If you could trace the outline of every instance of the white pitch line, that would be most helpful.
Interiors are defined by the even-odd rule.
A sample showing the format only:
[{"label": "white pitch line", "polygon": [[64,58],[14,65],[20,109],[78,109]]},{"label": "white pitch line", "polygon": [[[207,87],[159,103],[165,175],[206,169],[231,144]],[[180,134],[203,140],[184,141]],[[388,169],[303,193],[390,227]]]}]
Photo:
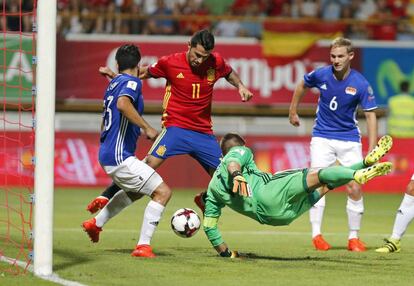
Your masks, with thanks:
[{"label": "white pitch line", "polygon": [[[86,284],[82,284],[78,282],[74,281],[67,280],[59,277],[56,273],[52,273],[51,275],[34,275],[37,277],[41,279],[53,282],[61,285],[68,286],[87,286]],[[16,264],[18,266],[22,268],[26,268],[27,264],[26,262],[18,260],[16,260],[12,258],[4,256],[0,256],[0,260],[1,262],[5,262],[12,265],[12,264]],[[27,270],[33,273],[34,269],[33,265],[28,265]]]},{"label": "white pitch line", "polygon": [[[288,236],[290,235],[295,236],[309,236],[311,232],[300,232],[278,231],[270,231],[266,230],[262,231],[232,231],[220,230],[221,233],[229,234],[234,235],[264,235],[262,236],[270,235],[279,236],[277,235]],[[127,229],[112,229],[106,228],[104,233],[134,233],[138,234],[139,230]],[[53,230],[60,232],[84,232],[81,228],[56,228]],[[348,232],[324,232],[324,236],[339,236],[348,235]],[[363,233],[362,236],[370,236],[368,237],[381,236],[388,237],[391,233]],[[172,230],[156,230],[156,233],[163,234],[163,235],[173,233]],[[414,237],[414,234],[405,234],[404,237]]]}]

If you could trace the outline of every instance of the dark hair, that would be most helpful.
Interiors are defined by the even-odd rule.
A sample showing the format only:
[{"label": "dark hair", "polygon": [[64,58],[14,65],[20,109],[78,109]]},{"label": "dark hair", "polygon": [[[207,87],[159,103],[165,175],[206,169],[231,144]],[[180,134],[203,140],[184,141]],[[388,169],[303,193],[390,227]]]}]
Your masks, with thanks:
[{"label": "dark hair", "polygon": [[214,49],[215,41],[214,37],[212,33],[206,29],[197,32],[193,35],[190,41],[190,43],[191,47],[195,47],[199,44],[207,51],[213,50]]},{"label": "dark hair", "polygon": [[141,55],[138,47],[133,44],[124,44],[117,50],[115,58],[118,64],[119,73],[127,69],[131,69],[136,67],[141,59]]},{"label": "dark hair", "polygon": [[401,92],[408,93],[409,89],[410,85],[409,87],[409,82],[406,80],[402,80],[404,81],[400,82],[400,88]]},{"label": "dark hair", "polygon": [[227,154],[230,149],[235,146],[243,146],[247,143],[246,142],[241,136],[236,133],[228,133],[224,135],[220,142],[220,147],[223,153],[223,155]]}]

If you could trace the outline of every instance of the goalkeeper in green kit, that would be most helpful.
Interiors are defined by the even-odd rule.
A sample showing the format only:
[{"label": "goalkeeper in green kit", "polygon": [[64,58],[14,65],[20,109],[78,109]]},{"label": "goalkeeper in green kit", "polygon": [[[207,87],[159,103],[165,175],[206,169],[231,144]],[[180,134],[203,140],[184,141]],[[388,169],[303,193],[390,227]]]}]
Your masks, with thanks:
[{"label": "goalkeeper in green kit", "polygon": [[217,225],[223,207],[227,206],[239,213],[249,217],[263,224],[276,226],[287,225],[307,211],[323,196],[330,190],[343,185],[354,179],[358,184],[363,184],[374,177],[388,174],[391,170],[392,164],[388,162],[377,163],[390,149],[392,145],[392,138],[387,135],[382,137],[375,148],[365,157],[364,161],[349,167],[336,166],[319,169],[300,169],[288,170],[272,174],[260,171],[254,162],[252,151],[245,144],[245,140],[236,133],[227,133],[221,141],[220,145],[224,156],[221,163],[215,172],[209,184],[205,204],[203,227],[209,240],[221,257],[238,257],[238,252],[229,250],[222,237]]}]

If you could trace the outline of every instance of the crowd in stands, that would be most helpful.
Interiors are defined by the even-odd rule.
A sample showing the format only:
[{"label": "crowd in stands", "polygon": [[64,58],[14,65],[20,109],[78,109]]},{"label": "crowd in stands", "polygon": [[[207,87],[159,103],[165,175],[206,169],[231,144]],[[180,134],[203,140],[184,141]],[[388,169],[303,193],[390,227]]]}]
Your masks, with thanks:
[{"label": "crowd in stands", "polygon": [[[344,33],[352,39],[401,40],[414,40],[414,0],[259,0],[57,0],[58,8],[58,34],[63,35],[70,33],[140,34],[145,35],[191,35],[194,31],[204,28],[211,28],[217,36],[232,37],[240,36],[261,38],[264,23],[277,17],[289,21],[293,20],[326,22],[339,21],[346,23]],[[27,12],[33,5],[33,0],[3,0],[5,12],[2,17],[2,25],[3,29],[15,31],[31,29],[31,25],[19,23],[16,18],[16,12]]]}]

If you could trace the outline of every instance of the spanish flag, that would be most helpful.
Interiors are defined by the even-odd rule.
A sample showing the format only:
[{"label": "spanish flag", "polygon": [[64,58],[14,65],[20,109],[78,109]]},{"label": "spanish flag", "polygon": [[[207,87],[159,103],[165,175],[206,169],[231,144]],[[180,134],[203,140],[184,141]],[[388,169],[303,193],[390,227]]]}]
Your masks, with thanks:
[{"label": "spanish flag", "polygon": [[345,28],[345,24],[333,22],[300,22],[289,20],[284,21],[279,21],[265,22],[262,37],[262,51],[263,55],[268,61],[271,66],[288,63],[306,56],[306,54],[314,45],[319,39],[333,39],[336,37],[341,36]]}]

